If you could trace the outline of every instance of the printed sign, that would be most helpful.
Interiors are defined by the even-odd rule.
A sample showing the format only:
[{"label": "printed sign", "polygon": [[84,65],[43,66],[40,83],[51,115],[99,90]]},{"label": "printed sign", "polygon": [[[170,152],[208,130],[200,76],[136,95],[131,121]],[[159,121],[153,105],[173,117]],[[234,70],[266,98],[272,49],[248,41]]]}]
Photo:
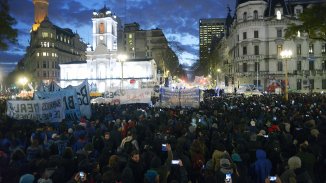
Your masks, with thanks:
[{"label": "printed sign", "polygon": [[15,119],[28,119],[43,122],[61,122],[64,118],[65,117],[64,112],[64,108],[61,97],[55,97],[57,98],[53,98],[41,100],[14,100],[16,101],[11,100],[7,101],[7,115]]},{"label": "printed sign", "polygon": [[142,103],[151,103],[151,93],[152,89],[137,89],[125,90],[121,90],[117,89],[119,90],[110,91],[106,92],[104,96],[104,98],[100,97],[93,100],[91,101],[94,103],[104,103],[119,104],[123,104]]},{"label": "printed sign", "polygon": [[54,98],[61,97],[64,106],[65,112],[65,119],[69,121],[77,121],[80,119],[81,115],[80,107],[78,101],[77,95],[75,89],[64,89],[60,91],[50,92],[35,92],[34,99],[49,99]]},{"label": "printed sign", "polygon": [[199,107],[200,97],[200,90],[198,89],[178,89],[162,88],[161,91],[161,102],[162,106],[166,106],[174,107],[178,106],[187,107],[192,107],[197,108]]}]

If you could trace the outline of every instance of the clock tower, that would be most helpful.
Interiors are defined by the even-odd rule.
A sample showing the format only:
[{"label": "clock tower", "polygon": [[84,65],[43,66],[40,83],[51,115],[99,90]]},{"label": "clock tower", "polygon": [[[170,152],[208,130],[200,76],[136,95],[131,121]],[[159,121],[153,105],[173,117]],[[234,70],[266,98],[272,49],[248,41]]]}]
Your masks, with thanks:
[{"label": "clock tower", "polygon": [[117,18],[105,5],[103,8],[98,11],[94,11],[92,20],[93,26],[92,34],[93,42],[92,46],[94,51],[96,48],[99,44],[103,44],[108,50],[109,51],[117,51]]}]

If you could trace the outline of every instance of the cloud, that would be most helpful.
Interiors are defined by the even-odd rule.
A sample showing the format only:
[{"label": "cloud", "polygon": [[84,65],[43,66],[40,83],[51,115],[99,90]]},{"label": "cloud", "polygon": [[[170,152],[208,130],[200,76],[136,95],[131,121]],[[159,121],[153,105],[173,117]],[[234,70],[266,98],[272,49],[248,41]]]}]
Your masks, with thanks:
[{"label": "cloud", "polygon": [[[232,10],[234,8],[235,0],[146,0],[57,0],[50,0],[49,9],[49,18],[55,24],[63,28],[68,28],[78,32],[81,37],[87,42],[91,42],[92,22],[91,24],[92,11],[100,9],[105,5],[125,23],[138,22],[142,29],[148,29],[161,28],[169,41],[174,41],[178,43],[184,51],[179,57],[181,63],[185,60],[188,62],[198,59],[199,30],[199,19],[204,18],[221,18],[226,17],[228,4]],[[19,31],[19,38],[18,36],[19,45],[13,47],[13,54],[5,57],[13,56],[7,59],[17,62],[24,52],[30,38],[29,31],[34,21],[34,6],[32,0],[10,0],[9,3],[11,15],[18,21],[16,27]],[[0,62],[4,59],[0,58]],[[4,55],[1,52],[0,56]]]}]

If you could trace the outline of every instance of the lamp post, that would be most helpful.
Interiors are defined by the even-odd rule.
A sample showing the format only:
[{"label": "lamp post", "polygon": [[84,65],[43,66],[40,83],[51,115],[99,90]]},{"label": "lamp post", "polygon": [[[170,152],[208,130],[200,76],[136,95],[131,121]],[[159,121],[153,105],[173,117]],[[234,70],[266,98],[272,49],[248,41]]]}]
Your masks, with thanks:
[{"label": "lamp post", "polygon": [[118,57],[117,57],[119,62],[121,63],[121,80],[120,87],[120,91],[122,91],[123,87],[123,78],[124,80],[123,71],[123,64],[127,59],[127,55],[121,54],[122,55],[118,55]]},{"label": "lamp post", "polygon": [[285,51],[281,51],[280,55],[281,57],[285,62],[285,100],[288,101],[288,74],[287,61],[292,58],[292,51],[290,50],[283,50]]},{"label": "lamp post", "polygon": [[218,86],[219,79],[219,75],[221,71],[221,69],[219,67],[217,70],[217,76],[216,74],[217,78],[216,81],[216,86]]}]

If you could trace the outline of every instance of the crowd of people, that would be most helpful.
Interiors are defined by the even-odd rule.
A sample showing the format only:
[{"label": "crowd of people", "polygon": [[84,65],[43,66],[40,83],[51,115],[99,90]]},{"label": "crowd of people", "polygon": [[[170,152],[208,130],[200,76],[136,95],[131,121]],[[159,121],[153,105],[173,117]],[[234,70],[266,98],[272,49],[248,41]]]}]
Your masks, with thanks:
[{"label": "crowd of people", "polygon": [[190,108],[167,108],[153,107],[143,104],[121,105],[97,104],[92,105],[92,118],[87,120],[84,116],[78,121],[45,124],[27,120],[16,120],[10,119],[3,115],[0,120],[0,182],[11,183],[61,183],[65,182],[110,183],[156,183],[160,182],[183,183],[223,183],[227,182],[256,183],[274,182],[291,183],[296,182],[317,183],[326,181],[326,168],[325,153],[326,137],[326,96],[321,94],[292,94],[287,102],[279,95],[258,96],[245,98],[235,96],[210,98],[203,101],[198,109]]}]

